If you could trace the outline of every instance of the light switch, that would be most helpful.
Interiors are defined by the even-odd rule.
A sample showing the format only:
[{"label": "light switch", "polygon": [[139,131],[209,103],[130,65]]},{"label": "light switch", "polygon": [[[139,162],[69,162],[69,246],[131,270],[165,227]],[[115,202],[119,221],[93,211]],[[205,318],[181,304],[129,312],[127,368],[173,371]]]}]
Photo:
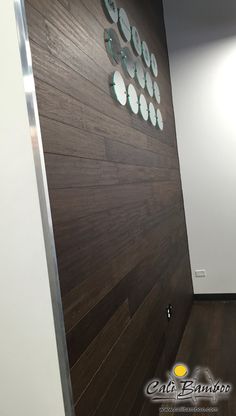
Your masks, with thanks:
[{"label": "light switch", "polygon": [[204,270],[195,270],[195,277],[198,278],[206,278],[206,270],[202,269]]}]

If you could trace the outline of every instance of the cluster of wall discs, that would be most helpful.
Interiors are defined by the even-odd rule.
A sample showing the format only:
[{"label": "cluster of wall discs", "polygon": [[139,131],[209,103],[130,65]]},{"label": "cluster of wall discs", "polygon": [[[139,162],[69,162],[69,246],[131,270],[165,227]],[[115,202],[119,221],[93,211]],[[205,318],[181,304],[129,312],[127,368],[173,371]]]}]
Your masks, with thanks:
[{"label": "cluster of wall discs", "polygon": [[[161,101],[159,86],[155,79],[158,75],[158,67],[156,58],[154,54],[149,52],[148,46],[146,42],[141,40],[137,28],[130,25],[128,17],[124,9],[117,7],[115,0],[103,0],[104,11],[109,21],[118,25],[119,31],[123,40],[131,44],[133,52],[127,47],[122,47],[118,34],[113,28],[105,29],[104,34],[104,39],[107,52],[110,59],[113,65],[121,64],[123,70],[131,79],[135,79],[141,89],[146,89],[150,97],[159,105]],[[143,93],[138,95],[135,86],[130,83],[127,87],[120,71],[114,71],[111,76],[110,84],[113,97],[123,106],[127,105],[133,114],[139,114],[145,121],[149,121],[153,126],[163,130],[163,121],[160,109],[155,107],[153,102],[148,103]],[[135,58],[132,57],[134,52]]]}]

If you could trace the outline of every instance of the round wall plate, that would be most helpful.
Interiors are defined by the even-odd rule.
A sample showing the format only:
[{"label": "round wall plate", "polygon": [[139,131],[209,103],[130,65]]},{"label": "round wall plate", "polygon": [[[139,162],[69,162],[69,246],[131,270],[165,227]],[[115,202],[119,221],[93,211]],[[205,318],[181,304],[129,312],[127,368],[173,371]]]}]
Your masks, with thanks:
[{"label": "round wall plate", "polygon": [[118,24],[120,32],[122,36],[125,41],[130,42],[131,40],[131,28],[129,20],[127,15],[124,9],[120,7],[119,12],[119,17]]},{"label": "round wall plate", "polygon": [[163,130],[164,126],[163,124],[163,120],[161,112],[158,108],[156,111],[157,125],[160,130]]},{"label": "round wall plate", "polygon": [[152,79],[148,71],[147,73],[146,71],[145,76],[145,84],[148,92],[151,97],[153,97],[154,94],[153,83]]},{"label": "round wall plate", "polygon": [[113,65],[120,63],[121,59],[121,46],[119,38],[115,30],[113,29],[105,29],[104,34],[104,39],[107,52],[108,55]]},{"label": "round wall plate", "polygon": [[134,51],[137,55],[141,56],[142,52],[142,47],[141,40],[137,29],[134,25],[131,29],[132,40],[132,44]]},{"label": "round wall plate", "polygon": [[118,21],[118,9],[115,0],[103,0],[103,5],[105,13],[109,21],[113,23],[117,23]]},{"label": "round wall plate", "polygon": [[121,60],[122,66],[125,72],[132,78],[136,77],[135,76],[135,62],[133,58],[133,56],[129,48],[128,47],[124,47],[121,51]]},{"label": "round wall plate", "polygon": [[112,92],[114,97],[121,105],[125,106],[127,102],[127,93],[125,83],[123,78],[119,71],[115,71],[112,76],[112,82],[111,86],[112,88]]},{"label": "round wall plate", "polygon": [[144,40],[142,43],[142,54],[143,60],[147,67],[149,68],[151,64],[151,62],[150,53],[146,42]]},{"label": "round wall plate", "polygon": [[139,102],[137,93],[135,87],[131,84],[129,84],[127,92],[128,100],[129,107],[134,114],[138,114],[139,108]]},{"label": "round wall plate", "polygon": [[142,117],[145,121],[147,121],[149,116],[148,107],[146,99],[144,95],[142,93],[139,97],[139,110]]},{"label": "round wall plate", "polygon": [[145,76],[142,64],[140,63],[142,62],[137,61],[135,65],[135,75],[138,82],[141,87],[141,88],[145,88]]},{"label": "round wall plate", "polygon": [[151,62],[151,68],[154,76],[157,77],[158,73],[158,67],[156,58],[154,54],[152,53],[150,58]]},{"label": "round wall plate", "polygon": [[154,95],[156,100],[159,105],[161,101],[160,91],[159,87],[156,81],[154,81],[153,85],[154,91]]},{"label": "round wall plate", "polygon": [[149,105],[149,119],[151,122],[151,124],[155,127],[157,123],[156,112],[154,106],[152,102],[150,102]]}]

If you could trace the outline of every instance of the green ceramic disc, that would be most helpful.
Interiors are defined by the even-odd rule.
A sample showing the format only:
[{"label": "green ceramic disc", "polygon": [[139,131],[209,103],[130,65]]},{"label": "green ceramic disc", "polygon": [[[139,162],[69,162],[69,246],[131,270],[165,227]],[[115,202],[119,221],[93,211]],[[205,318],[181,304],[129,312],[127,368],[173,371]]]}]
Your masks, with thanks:
[{"label": "green ceramic disc", "polygon": [[144,40],[142,43],[142,54],[143,60],[147,67],[149,68],[151,64],[151,62],[150,53],[146,42]]},{"label": "green ceramic disc", "polygon": [[109,21],[113,23],[117,23],[118,21],[118,9],[115,0],[103,0],[103,5],[105,13]]},{"label": "green ceramic disc", "polygon": [[142,52],[142,47],[141,40],[137,29],[134,25],[131,30],[132,40],[132,44],[134,51],[137,55],[141,56]]},{"label": "green ceramic disc", "polygon": [[147,121],[149,116],[148,107],[146,99],[144,95],[142,93],[139,98],[139,110],[142,117],[145,121]]},{"label": "green ceramic disc", "polygon": [[160,130],[163,130],[164,127],[162,115],[160,110],[158,108],[156,111],[157,125]]},{"label": "green ceramic disc", "polygon": [[119,17],[118,24],[120,32],[123,38],[126,42],[130,42],[131,40],[131,29],[129,20],[127,15],[124,9],[120,7],[119,12]]}]

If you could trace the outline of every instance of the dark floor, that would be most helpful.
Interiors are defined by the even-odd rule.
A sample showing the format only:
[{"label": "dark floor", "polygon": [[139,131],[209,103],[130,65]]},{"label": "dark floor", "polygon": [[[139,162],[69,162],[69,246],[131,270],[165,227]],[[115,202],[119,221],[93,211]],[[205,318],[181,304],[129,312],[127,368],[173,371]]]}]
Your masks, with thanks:
[{"label": "dark floor", "polygon": [[[232,383],[234,389],[230,396],[230,400],[218,402],[217,406],[219,410],[217,414],[220,416],[232,416],[236,415],[236,301],[198,301],[194,303],[188,323],[177,355],[176,362],[183,362],[189,367],[190,371],[199,366],[208,367],[213,374],[215,378],[223,381]],[[217,413],[193,413],[198,415],[215,414]],[[204,407],[208,407],[209,404],[204,403]],[[185,414],[176,412],[176,415]]]}]

